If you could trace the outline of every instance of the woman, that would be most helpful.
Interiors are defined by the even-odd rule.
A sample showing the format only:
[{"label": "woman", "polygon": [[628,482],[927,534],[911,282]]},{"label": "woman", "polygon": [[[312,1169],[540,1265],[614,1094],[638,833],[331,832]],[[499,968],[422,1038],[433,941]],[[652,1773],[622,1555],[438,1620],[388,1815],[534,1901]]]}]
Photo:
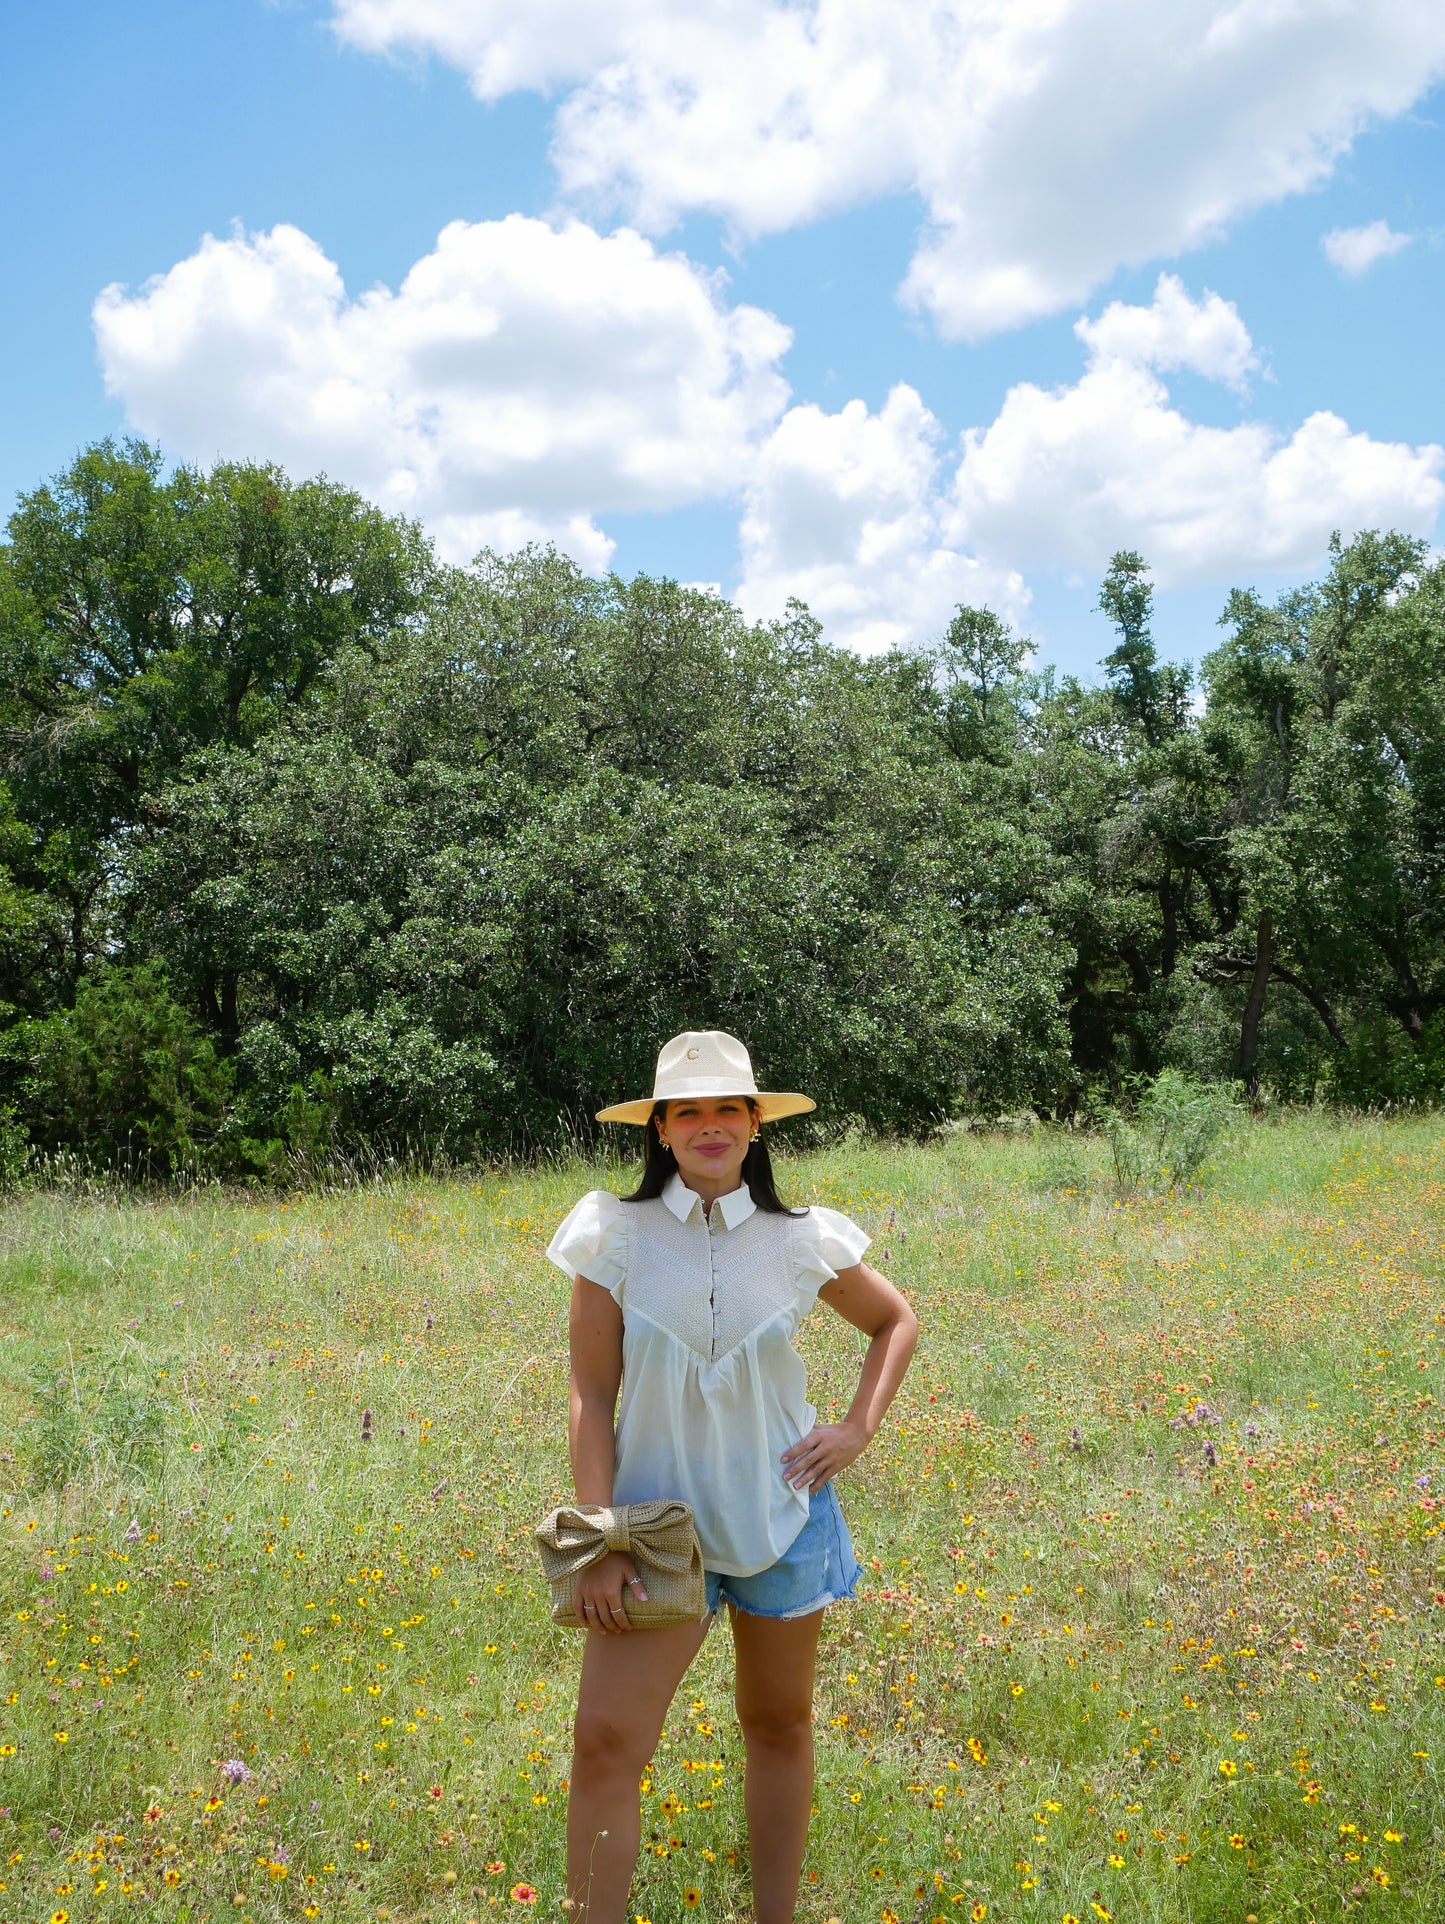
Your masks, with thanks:
[{"label": "woman", "polygon": [[[578,1503],[607,1505],[680,1497],[693,1507],[706,1573],[708,1614],[698,1624],[632,1631],[626,1598],[646,1592],[630,1557],[611,1552],[581,1574],[575,1608],[587,1631],[575,1731],[568,1820],[568,1893],[583,1924],[622,1924],[639,1844],[638,1778],[654,1752],[671,1700],[724,1598],[729,1602],[736,1656],[735,1700],[746,1748],[745,1799],[757,1924],[791,1924],[813,1793],[812,1696],[816,1648],[824,1608],[852,1594],[859,1571],[831,1479],[860,1455],[878,1429],[916,1346],[917,1320],[898,1290],[860,1259],[870,1240],[845,1216],[822,1207],[790,1212],[778,1199],[762,1124],[815,1108],[806,1096],[758,1092],[746,1048],[723,1032],[687,1032],[666,1043],[658,1058],[653,1097],[599,1111],[599,1119],[641,1124],[647,1131],[643,1180],[630,1198],[590,1191],[562,1223],[547,1253],[573,1279],[569,1440]],[[817,1297],[871,1338],[850,1410],[839,1423],[817,1424],[792,1336]]]}]

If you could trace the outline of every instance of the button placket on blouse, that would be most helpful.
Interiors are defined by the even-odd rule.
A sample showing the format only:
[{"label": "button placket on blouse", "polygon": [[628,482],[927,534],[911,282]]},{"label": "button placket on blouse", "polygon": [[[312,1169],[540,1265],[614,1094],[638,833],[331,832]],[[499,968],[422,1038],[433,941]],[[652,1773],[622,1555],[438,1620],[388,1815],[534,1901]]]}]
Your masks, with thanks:
[{"label": "button placket on blouse", "polygon": [[720,1314],[717,1302],[717,1265],[710,1218],[710,1210],[703,1210],[703,1225],[708,1247],[711,1322],[710,1327],[710,1360],[716,1360],[718,1325]]}]

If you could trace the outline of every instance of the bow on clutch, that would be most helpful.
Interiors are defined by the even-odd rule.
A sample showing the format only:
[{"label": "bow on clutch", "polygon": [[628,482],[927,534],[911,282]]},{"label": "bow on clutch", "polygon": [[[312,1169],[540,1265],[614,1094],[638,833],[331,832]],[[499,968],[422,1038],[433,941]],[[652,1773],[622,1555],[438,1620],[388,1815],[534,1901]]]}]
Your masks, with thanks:
[{"label": "bow on clutch", "polygon": [[553,1622],[580,1628],[575,1606],[575,1585],[581,1572],[610,1552],[630,1554],[648,1595],[646,1603],[629,1591],[624,1605],[630,1624],[640,1628],[699,1621],[708,1613],[701,1551],[691,1508],[680,1500],[659,1500],[619,1506],[577,1505],[559,1507],[542,1520],[535,1531],[551,1595]]}]

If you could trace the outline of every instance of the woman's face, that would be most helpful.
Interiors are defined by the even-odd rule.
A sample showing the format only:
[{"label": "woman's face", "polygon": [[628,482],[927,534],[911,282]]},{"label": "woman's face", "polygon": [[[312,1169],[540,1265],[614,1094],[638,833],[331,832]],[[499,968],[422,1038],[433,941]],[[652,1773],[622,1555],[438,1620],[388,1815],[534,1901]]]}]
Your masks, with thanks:
[{"label": "woman's face", "polygon": [[739,1185],[743,1163],[755,1125],[748,1103],[742,1096],[670,1100],[663,1115],[653,1122],[663,1140],[670,1144],[685,1182],[692,1187],[704,1186],[720,1194]]}]

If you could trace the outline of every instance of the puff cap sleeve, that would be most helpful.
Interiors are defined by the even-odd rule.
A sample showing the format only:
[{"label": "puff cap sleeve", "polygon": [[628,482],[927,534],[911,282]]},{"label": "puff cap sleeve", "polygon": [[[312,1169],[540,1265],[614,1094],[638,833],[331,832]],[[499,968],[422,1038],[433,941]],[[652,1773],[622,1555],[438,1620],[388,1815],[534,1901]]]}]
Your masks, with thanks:
[{"label": "puff cap sleeve", "polygon": [[579,1275],[608,1290],[619,1304],[626,1271],[627,1234],[621,1201],[610,1192],[592,1191],[583,1196],[560,1225],[547,1248],[546,1256],[569,1277]]},{"label": "puff cap sleeve", "polygon": [[812,1296],[842,1270],[859,1262],[872,1240],[858,1225],[845,1215],[831,1208],[815,1205],[809,1209],[807,1217],[798,1221],[795,1261],[798,1284]]}]

